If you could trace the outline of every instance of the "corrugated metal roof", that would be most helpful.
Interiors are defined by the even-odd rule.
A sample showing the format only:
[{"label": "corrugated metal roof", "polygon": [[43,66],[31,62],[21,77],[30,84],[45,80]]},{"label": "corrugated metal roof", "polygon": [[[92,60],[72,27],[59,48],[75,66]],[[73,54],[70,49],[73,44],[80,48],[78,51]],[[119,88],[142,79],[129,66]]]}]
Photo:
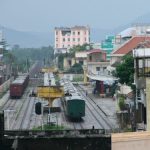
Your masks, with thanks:
[{"label": "corrugated metal roof", "polygon": [[109,82],[111,84],[114,82],[112,81],[118,80],[118,79],[112,76],[106,75],[88,75],[86,76],[93,80],[104,81]]}]

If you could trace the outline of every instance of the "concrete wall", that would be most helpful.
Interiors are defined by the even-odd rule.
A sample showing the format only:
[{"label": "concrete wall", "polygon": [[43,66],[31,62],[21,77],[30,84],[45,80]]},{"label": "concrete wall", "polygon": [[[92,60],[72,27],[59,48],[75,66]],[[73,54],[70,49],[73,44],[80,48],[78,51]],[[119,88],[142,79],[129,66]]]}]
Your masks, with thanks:
[{"label": "concrete wall", "polygon": [[18,150],[25,150],[29,149],[34,150],[111,150],[111,140],[110,138],[100,137],[94,138],[93,136],[92,138],[88,137],[86,138],[56,138],[50,139],[46,138],[40,139],[41,138],[29,139],[22,139],[18,140]]},{"label": "concrete wall", "polygon": [[147,107],[146,111],[147,123],[147,131],[150,131],[150,78],[146,78],[146,109]]},{"label": "concrete wall", "polygon": [[149,150],[150,148],[150,132],[129,132],[131,133],[126,133],[112,134],[111,138],[112,142],[112,150]]}]

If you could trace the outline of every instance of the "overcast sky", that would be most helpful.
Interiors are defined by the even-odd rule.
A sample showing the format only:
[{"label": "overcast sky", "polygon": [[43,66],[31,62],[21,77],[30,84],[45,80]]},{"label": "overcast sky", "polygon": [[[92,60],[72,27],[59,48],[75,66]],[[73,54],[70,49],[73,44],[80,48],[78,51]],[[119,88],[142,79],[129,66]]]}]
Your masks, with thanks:
[{"label": "overcast sky", "polygon": [[129,23],[138,17],[142,15],[150,12],[150,0],[0,0],[0,24],[4,26],[19,30],[38,31],[42,32],[52,30],[56,26],[64,26],[85,25],[89,25],[93,28],[97,28],[112,29],[117,27],[121,25],[127,24]]}]

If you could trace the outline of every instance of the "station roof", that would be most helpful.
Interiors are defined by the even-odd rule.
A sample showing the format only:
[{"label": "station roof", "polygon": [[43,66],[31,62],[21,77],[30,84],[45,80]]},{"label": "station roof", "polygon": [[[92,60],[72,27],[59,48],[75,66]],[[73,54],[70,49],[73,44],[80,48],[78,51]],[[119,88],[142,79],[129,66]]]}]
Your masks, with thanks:
[{"label": "station roof", "polygon": [[86,76],[93,80],[102,81],[107,82],[105,83],[111,84],[115,81],[118,80],[118,79],[112,76],[106,75],[88,75]]}]

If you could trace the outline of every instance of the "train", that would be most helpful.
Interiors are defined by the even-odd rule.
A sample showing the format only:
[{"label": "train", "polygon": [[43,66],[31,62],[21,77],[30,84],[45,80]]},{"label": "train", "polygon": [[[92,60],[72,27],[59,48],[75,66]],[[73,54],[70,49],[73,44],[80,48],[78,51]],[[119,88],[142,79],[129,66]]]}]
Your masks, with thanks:
[{"label": "train", "polygon": [[73,96],[68,96],[64,97],[64,105],[63,103],[64,107],[64,111],[66,116],[70,119],[74,119],[79,120],[83,117],[85,116],[85,100],[79,96],[75,95],[71,95]]},{"label": "train", "polygon": [[65,94],[63,98],[62,99],[63,106],[64,108],[64,112],[67,118],[68,116],[68,119],[73,120],[81,120],[85,115],[85,101],[81,95],[79,94],[77,90],[71,82],[69,81],[64,80],[63,84],[62,82],[60,83],[64,85],[64,90]]},{"label": "train", "polygon": [[10,85],[10,98],[14,99],[19,98],[21,98],[24,93],[25,90],[28,85],[29,81],[29,74],[22,74],[24,75],[19,75]]}]

